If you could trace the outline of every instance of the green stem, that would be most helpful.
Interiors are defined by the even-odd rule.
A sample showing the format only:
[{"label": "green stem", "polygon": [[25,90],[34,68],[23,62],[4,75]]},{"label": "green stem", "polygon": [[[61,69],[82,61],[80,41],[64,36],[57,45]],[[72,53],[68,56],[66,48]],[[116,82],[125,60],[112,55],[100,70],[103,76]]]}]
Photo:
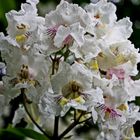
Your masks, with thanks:
[{"label": "green stem", "polygon": [[62,138],[74,128],[78,123],[79,122],[74,121],[74,122],[70,124],[66,130],[63,130],[65,131],[61,134],[60,135],[58,138],[58,140],[62,140],[60,139]]},{"label": "green stem", "polygon": [[70,53],[69,49],[67,47],[67,49],[64,55],[64,61],[66,61]]},{"label": "green stem", "polygon": [[55,63],[56,63],[54,59],[52,62],[52,75],[54,75],[55,71]]},{"label": "green stem", "polygon": [[[58,140],[58,136],[59,122],[59,116],[55,116],[54,125],[53,139],[54,140]],[[53,59],[51,56],[52,64],[52,75],[54,75],[57,70],[56,65],[59,65],[59,58],[57,58],[57,54],[56,53]]]},{"label": "green stem", "polygon": [[33,118],[29,111],[28,111],[26,103],[27,98],[25,94],[25,89],[23,88],[22,87],[21,92],[23,99],[23,105],[25,109],[26,112],[31,120],[36,126],[45,136],[51,140],[52,137],[45,132],[36,122]]},{"label": "green stem", "polygon": [[77,120],[75,119],[74,118],[74,122],[69,125],[59,136],[57,140],[61,140],[64,136],[70,132],[75,126],[79,124],[79,121],[83,114],[83,111],[78,118]]}]

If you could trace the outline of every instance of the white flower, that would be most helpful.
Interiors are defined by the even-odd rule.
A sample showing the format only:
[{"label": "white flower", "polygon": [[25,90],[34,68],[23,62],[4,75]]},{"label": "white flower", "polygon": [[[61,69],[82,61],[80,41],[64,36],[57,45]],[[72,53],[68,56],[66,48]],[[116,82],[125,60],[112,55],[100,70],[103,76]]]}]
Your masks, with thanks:
[{"label": "white flower", "polygon": [[33,42],[37,42],[39,40],[41,32],[39,34],[39,26],[43,25],[44,23],[44,18],[40,17],[37,15],[37,11],[36,7],[37,1],[29,0],[28,0],[27,3],[21,5],[21,10],[17,12],[18,11],[13,10],[6,14],[6,16],[8,23],[7,32],[10,37],[16,40],[16,41],[20,48],[21,47],[31,46]]},{"label": "white flower", "polygon": [[92,74],[86,67],[81,64],[76,63],[71,66],[69,64],[63,63],[62,63],[58,71],[58,73],[53,76],[51,82],[52,89],[55,95],[47,93],[41,98],[41,108],[43,107],[46,112],[55,112],[55,115],[60,115],[64,116],[65,114],[71,107],[79,110],[88,111],[90,112],[95,105],[96,104],[99,102],[103,102],[103,99],[102,92],[99,88],[95,89],[92,88]]},{"label": "white flower", "polygon": [[95,24],[100,23],[107,24],[111,24],[116,21],[117,18],[115,13],[116,11],[116,6],[112,3],[108,2],[104,0],[101,0],[95,4],[91,3],[85,7],[86,10],[88,14],[94,23],[95,21]]},{"label": "white flower", "polygon": [[19,123],[20,123],[21,119],[25,117],[26,115],[26,113],[23,107],[20,105],[19,107],[15,112],[14,117],[12,121],[13,125],[14,126]]},{"label": "white flower", "polygon": [[99,123],[100,121],[102,125],[107,129],[117,129],[126,122],[126,119],[122,112],[119,110],[109,106],[107,106],[104,104],[99,104],[99,106],[97,106],[97,111],[99,116],[101,117],[98,121]]},{"label": "white flower", "polygon": [[36,49],[39,45],[38,44],[34,44],[34,48],[30,49],[27,51],[25,51],[18,47],[17,46],[15,41],[7,37],[5,37],[3,36],[0,41],[1,45],[1,48],[0,48],[2,51],[1,53],[2,57],[6,62],[7,71],[7,75],[12,76],[16,76],[20,68],[23,64],[28,66],[30,71],[30,73],[33,77],[37,77],[39,71],[42,76],[46,75],[46,73],[48,70],[48,66],[46,64],[50,62],[45,60],[45,56],[43,54],[39,53],[39,51],[40,50]]},{"label": "white flower", "polygon": [[104,41],[108,43],[109,44],[115,43],[118,42],[123,41],[129,38],[133,30],[132,29],[132,23],[128,17],[124,18],[114,23],[115,24],[109,27],[108,26],[108,30],[106,34],[104,35],[106,36],[103,36]]},{"label": "white flower", "polygon": [[127,74],[130,75],[136,75],[138,71],[137,70],[137,64],[140,60],[140,56],[138,52],[138,49],[135,49],[133,44],[131,44],[131,42],[127,40],[125,40],[125,41],[109,45],[110,46],[103,47],[103,44],[101,45],[100,46],[102,50],[102,51],[97,57],[98,64],[100,69],[106,71],[111,68],[115,67],[120,69],[124,69]]},{"label": "white flower", "polygon": [[[58,29],[54,38],[54,45],[59,48],[63,46],[63,44],[65,45],[69,45],[73,40],[71,39],[74,39],[80,47],[83,43],[84,41],[84,28],[81,27],[79,23],[75,23],[67,27],[60,25]],[[68,36],[69,38],[72,40],[68,40]],[[70,38],[71,37],[73,38]]]},{"label": "white flower", "polygon": [[80,7],[76,4],[71,4],[67,2],[62,0],[58,6],[57,5],[56,10],[52,11],[48,14],[46,14],[45,21],[46,28],[47,27],[53,27],[60,25],[68,25],[68,26],[78,22],[80,22],[81,26],[84,27],[89,24],[90,20],[91,21],[85,10]]},{"label": "white flower", "polygon": [[132,32],[132,24],[129,19],[128,17],[122,19],[118,21],[115,20],[117,20],[116,13],[116,6],[113,4],[104,0],[101,0],[95,4],[92,4],[92,3],[86,6],[85,8],[88,14],[92,21],[86,28],[87,28],[87,32],[93,35],[98,39],[102,39],[109,44],[116,43],[120,41],[122,41],[129,38]]},{"label": "white flower", "polygon": [[78,5],[74,4],[69,4],[69,3],[65,1],[61,1],[59,5],[56,8],[56,9],[48,14],[46,14],[45,21],[45,28],[42,29],[47,31],[42,31],[44,32],[44,36],[42,36],[43,44],[48,44],[48,51],[55,52],[59,50],[64,47],[64,45],[72,46],[70,45],[75,41],[80,47],[84,42],[84,35],[86,26],[91,22],[91,21],[85,10],[79,7]]},{"label": "white flower", "polygon": [[139,97],[140,96],[139,91],[139,84],[140,80],[134,80],[136,81],[132,80],[129,76],[122,77],[124,78],[118,79],[120,78],[116,76],[115,73],[114,73],[111,78],[112,79],[107,79],[103,78],[101,79],[98,77],[94,77],[93,81],[94,87],[99,87],[103,90],[103,94],[105,99],[106,104],[113,107],[116,107],[127,102],[128,101],[136,100],[135,99],[135,97]]},{"label": "white flower", "polygon": [[[40,97],[44,91],[45,89],[46,91],[47,85],[48,83],[44,81],[47,81],[47,76],[45,77],[40,77],[38,79],[35,72],[35,76],[34,73],[29,73],[31,72],[28,66],[26,65],[22,65],[21,68],[17,74],[16,76],[12,75],[9,77],[5,76],[3,79],[4,85],[4,96],[6,96],[9,100],[14,98],[20,94],[20,89],[25,89],[25,94],[28,94],[26,95],[29,100],[34,102],[37,103]],[[38,74],[37,72],[37,76],[40,72],[40,75],[41,76],[42,73],[40,71]]]},{"label": "white flower", "polygon": [[88,91],[87,90],[87,94],[89,94],[89,98],[87,99],[87,103],[86,103],[88,107],[88,112],[89,110],[92,114],[91,113],[93,120],[93,121],[95,124],[98,118],[98,113],[96,109],[96,106],[99,104],[104,104],[103,91],[99,88],[95,88],[97,89],[92,89]]},{"label": "white flower", "polygon": [[102,39],[105,43],[110,44],[117,43],[121,41],[123,41],[129,38],[132,32],[132,24],[128,17],[122,19],[118,21],[117,21],[110,25],[106,24],[99,23],[93,27],[93,26],[89,29],[89,33],[93,34],[97,39]]},{"label": "white flower", "polygon": [[86,39],[84,39],[85,41],[84,43],[81,47],[77,47],[79,46],[75,43],[71,46],[73,47],[70,47],[70,51],[74,53],[76,58],[81,58],[84,62],[88,62],[92,60],[92,59],[97,57],[97,56],[101,51],[100,47],[98,46],[100,46],[100,42],[94,38],[90,36],[86,35],[88,36],[83,37]]},{"label": "white flower", "polygon": [[55,114],[55,116],[59,116],[61,111],[61,106],[58,105],[57,99],[60,99],[58,97],[53,95],[53,93],[47,92],[45,92],[40,99],[39,106],[40,113],[45,117],[49,117],[50,118],[54,116]]},{"label": "white flower", "polygon": [[60,71],[57,74],[53,76],[51,82],[53,91],[56,95],[57,93],[59,98],[60,95],[60,99],[58,101],[62,107],[64,112],[68,111],[71,108],[69,107],[73,107],[76,109],[86,110],[87,109],[86,106],[84,108],[84,104],[86,101],[86,91],[90,89],[91,89],[92,85],[92,75],[90,71],[80,64],[75,64],[70,67],[69,64],[65,64],[65,63],[60,67]]},{"label": "white flower", "polygon": [[[117,71],[112,71],[111,79],[107,79],[103,78],[101,79],[96,77],[93,78],[94,83],[94,87],[99,87],[102,89],[104,98],[104,104],[99,104],[97,107],[97,111],[101,118],[102,119],[97,121],[99,122],[102,121],[102,126],[103,126],[107,129],[116,129],[121,130],[121,128],[125,129],[124,130],[131,125],[132,126],[138,119],[139,121],[139,108],[134,106],[132,106],[132,107],[128,105],[128,101],[136,100],[135,99],[135,97],[140,96],[139,92],[139,80],[134,81],[129,77],[126,76],[125,73],[123,73],[120,78],[120,73],[115,72]],[[122,127],[124,126],[126,126],[127,127]]]},{"label": "white flower", "polygon": [[54,77],[53,75],[51,82],[53,90],[55,94],[59,94],[62,93],[62,88],[71,81],[71,82],[73,81],[75,81],[80,84],[78,85],[83,87],[81,88],[85,90],[86,90],[91,88],[92,84],[92,74],[84,65],[77,63],[73,64],[75,65],[70,66],[69,64],[63,63],[60,67],[60,68],[58,72]]},{"label": "white flower", "polygon": [[[12,97],[12,99],[19,95],[20,91],[19,89],[24,88],[28,88],[29,98],[35,102],[37,102],[37,101],[43,90],[44,90],[47,88],[47,84],[49,84],[49,79],[47,75],[49,67],[49,61],[47,61],[45,60],[45,56],[39,53],[38,50],[32,49],[29,50],[25,52],[18,47],[17,47],[15,42],[7,37],[2,36],[0,41],[1,43],[1,50],[2,50],[1,54],[2,58],[6,61],[7,72],[5,77],[3,77],[4,85],[4,94],[7,98],[9,101]],[[36,86],[38,87],[36,90],[34,86]],[[41,87],[41,88],[39,87],[40,85]],[[11,94],[10,92],[11,90]]]},{"label": "white flower", "polygon": [[115,78],[113,82],[112,80],[112,86],[111,91],[112,95],[116,98],[115,99],[118,103],[120,102],[125,103],[126,101],[130,101],[135,100],[135,97],[139,97],[140,96],[139,91],[139,87],[140,89],[139,84],[140,80],[135,80],[135,81],[130,78],[130,77],[126,77],[122,80],[119,80],[117,77],[115,81]]}]

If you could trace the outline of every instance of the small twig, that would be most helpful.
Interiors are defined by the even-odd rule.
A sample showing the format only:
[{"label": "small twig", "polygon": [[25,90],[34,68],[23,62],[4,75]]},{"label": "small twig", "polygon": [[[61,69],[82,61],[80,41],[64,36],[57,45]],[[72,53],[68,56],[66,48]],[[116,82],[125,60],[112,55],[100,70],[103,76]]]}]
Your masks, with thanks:
[{"label": "small twig", "polygon": [[62,55],[59,57],[58,58],[59,60],[64,56]]},{"label": "small twig", "polygon": [[50,54],[50,58],[53,62],[53,58]]},{"label": "small twig", "polygon": [[64,56],[64,61],[66,61],[70,53],[70,51],[71,50],[67,49]]},{"label": "small twig", "polygon": [[59,121],[59,116],[55,116],[54,129],[53,139],[56,140],[58,139],[58,133]]},{"label": "small twig", "polygon": [[54,75],[55,73],[55,69],[57,72],[56,66],[58,62],[58,64],[59,65],[58,61],[59,62],[58,58],[57,60],[57,55],[56,53],[53,59],[51,55],[50,57],[52,61],[52,73],[50,74]]},{"label": "small twig", "polygon": [[86,122],[91,119],[93,118],[91,117],[88,118],[84,120],[79,122],[79,124]]},{"label": "small twig", "polygon": [[74,128],[78,123],[79,122],[74,121],[74,122],[70,124],[66,130],[63,130],[65,131],[61,134],[60,135],[58,138],[58,140],[62,140],[60,139],[62,138]]},{"label": "small twig", "polygon": [[79,124],[79,121],[83,114],[83,111],[78,118],[77,120],[75,119],[74,118],[74,122],[69,125],[63,132],[59,135],[58,140],[62,140],[60,139],[62,138],[68,133],[77,125]]},{"label": "small twig", "polygon": [[76,110],[74,110],[74,121],[76,121]]}]

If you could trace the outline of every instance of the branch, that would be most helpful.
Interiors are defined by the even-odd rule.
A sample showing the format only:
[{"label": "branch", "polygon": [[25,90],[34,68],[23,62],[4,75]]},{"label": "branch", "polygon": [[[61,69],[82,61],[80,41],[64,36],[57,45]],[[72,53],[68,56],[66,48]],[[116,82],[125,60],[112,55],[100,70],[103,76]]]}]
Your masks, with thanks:
[{"label": "branch", "polygon": [[29,111],[28,111],[26,103],[26,98],[27,98],[25,94],[25,89],[23,88],[22,87],[21,92],[23,99],[23,105],[25,109],[26,112],[31,120],[36,126],[47,138],[51,139],[52,137],[45,132],[36,122],[33,118]]},{"label": "branch", "polygon": [[74,118],[74,122],[69,125],[66,129],[65,131],[64,129],[64,133],[63,131],[58,138],[58,140],[62,140],[60,139],[62,138],[68,133],[78,124],[79,124],[79,121],[83,114],[83,111],[78,118],[76,121]]},{"label": "branch", "polygon": [[55,116],[54,129],[53,139],[56,140],[57,140],[58,136],[58,132],[59,122],[59,116]]}]

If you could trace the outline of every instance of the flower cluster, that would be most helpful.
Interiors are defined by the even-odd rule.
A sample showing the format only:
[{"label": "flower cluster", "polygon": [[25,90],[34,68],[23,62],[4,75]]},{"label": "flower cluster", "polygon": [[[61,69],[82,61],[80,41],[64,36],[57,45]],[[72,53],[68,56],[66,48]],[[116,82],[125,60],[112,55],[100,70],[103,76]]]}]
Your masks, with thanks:
[{"label": "flower cluster", "polygon": [[[89,4],[82,8],[75,4],[71,4],[62,0],[55,10],[45,15],[45,18],[38,16],[36,6],[39,0],[27,0],[27,3],[21,4],[21,10],[17,12],[13,10],[6,14],[7,21],[8,21],[7,33],[6,37],[3,33],[0,33],[0,49],[3,62],[0,63],[0,100],[1,110],[0,115],[3,115],[4,111],[4,107],[8,105],[11,100],[19,96],[23,95],[23,105],[21,104],[15,114],[13,121],[14,125],[20,122],[20,119],[24,118],[29,123],[31,123],[25,112],[29,113],[26,108],[32,104],[33,109],[36,114],[32,116],[39,124],[43,131],[49,126],[46,126],[49,119],[55,121],[54,126],[57,127],[58,123],[58,118],[63,118],[68,114],[72,119],[73,128],[77,125],[84,123],[89,120],[93,122],[93,125],[98,125],[99,129],[97,134],[94,139],[101,140],[137,140],[132,126],[140,119],[139,107],[129,102],[136,100],[134,99],[140,95],[140,80],[135,80],[132,78],[138,74],[137,65],[140,61],[140,55],[132,43],[128,39],[132,32],[132,24],[128,17],[118,20],[116,14],[116,8],[114,4],[105,0],[101,0],[95,4]],[[54,135],[48,136],[56,140],[62,139],[69,131],[66,130],[59,135],[56,128],[54,128]],[[71,139],[77,139],[73,132]]]}]

